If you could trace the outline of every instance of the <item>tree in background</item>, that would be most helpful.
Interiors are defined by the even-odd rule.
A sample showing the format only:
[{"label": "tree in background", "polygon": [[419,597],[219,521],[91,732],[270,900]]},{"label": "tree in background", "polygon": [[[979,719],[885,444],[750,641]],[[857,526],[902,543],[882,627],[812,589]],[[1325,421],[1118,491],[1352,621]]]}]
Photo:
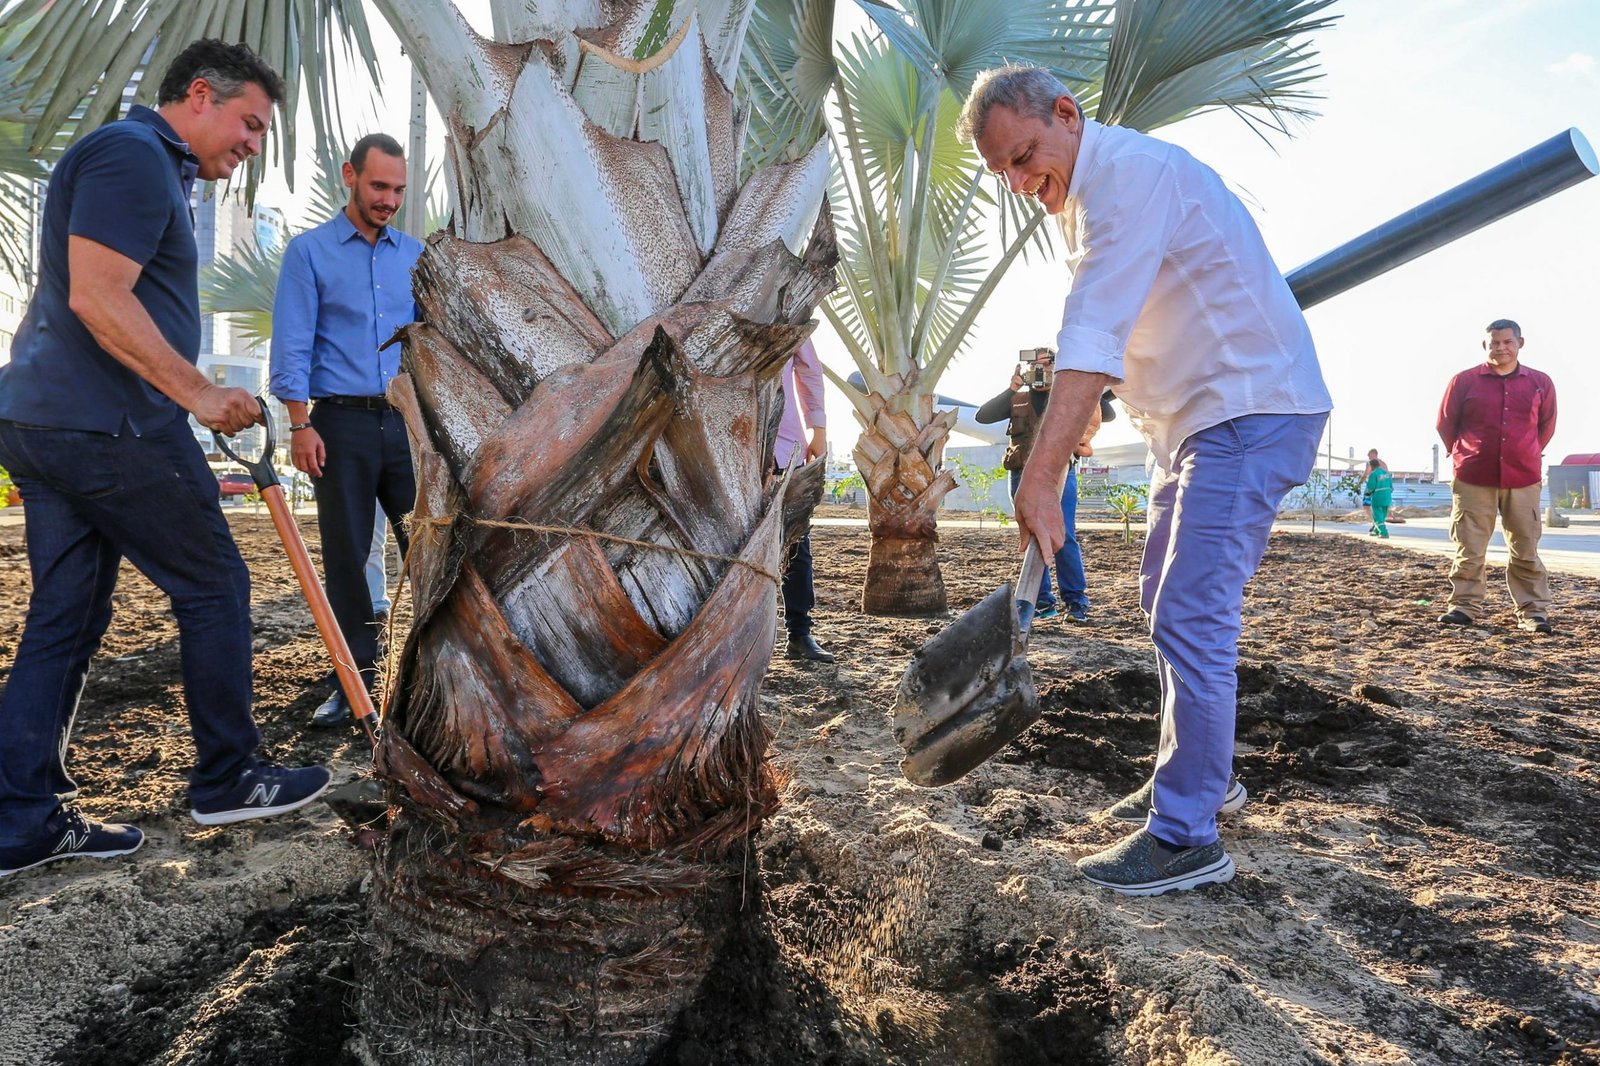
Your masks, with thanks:
[{"label": "tree in background", "polygon": [[[964,0],[862,0],[880,35],[855,38],[835,57],[832,38],[833,0],[760,0],[746,74],[756,89],[752,131],[823,130],[825,118],[835,147],[830,196],[839,236],[842,288],[822,309],[868,384],[864,394],[830,371],[863,428],[853,456],[867,483],[872,544],[862,603],[868,613],[919,614],[943,611],[947,600],[936,557],[935,511],[956,481],[941,460],[955,414],[934,410],[937,380],[968,343],[972,324],[1008,267],[1027,249],[1048,250],[1042,212],[1012,196],[991,197],[976,152],[954,138],[954,120],[976,74],[1007,61],[1034,62],[1055,72],[1096,120],[1148,131],[1204,111],[1227,107],[1260,129],[1287,132],[1287,119],[1307,114],[1315,54],[1301,39],[1333,21],[1321,14],[1332,0],[1240,0],[1220,5],[1178,0],[1015,0],[995,4]],[[1001,241],[992,251],[987,240],[990,214],[1000,217]]]}]

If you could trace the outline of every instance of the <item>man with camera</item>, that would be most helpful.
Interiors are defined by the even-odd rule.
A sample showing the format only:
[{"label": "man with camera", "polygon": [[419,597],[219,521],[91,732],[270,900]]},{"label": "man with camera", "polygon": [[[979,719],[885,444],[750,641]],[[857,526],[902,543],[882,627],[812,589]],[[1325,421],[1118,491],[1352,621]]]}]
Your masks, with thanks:
[{"label": "man with camera", "polygon": [[[1047,347],[1021,351],[1009,388],[985,403],[973,417],[980,423],[995,423],[1007,417],[1009,445],[1001,462],[1009,474],[1009,487],[1014,501],[1041,420],[1047,406],[1054,377],[1055,352]],[[1049,566],[1042,577],[1035,618],[1045,619],[1057,616],[1063,604],[1070,620],[1086,624],[1090,604],[1086,589],[1086,575],[1075,527],[1078,490],[1076,469],[1078,457],[1092,455],[1091,440],[1103,422],[1115,418],[1108,389],[1074,451],[1060,499],[1065,535],[1064,542],[1054,555],[1054,568],[1060,592],[1061,606],[1051,592]]]}]

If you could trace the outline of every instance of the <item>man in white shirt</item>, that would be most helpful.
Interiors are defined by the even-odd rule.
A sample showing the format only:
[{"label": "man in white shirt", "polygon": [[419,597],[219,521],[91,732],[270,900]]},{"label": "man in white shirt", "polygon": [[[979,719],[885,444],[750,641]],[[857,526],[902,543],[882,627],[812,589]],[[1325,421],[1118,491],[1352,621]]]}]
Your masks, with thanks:
[{"label": "man in white shirt", "polygon": [[1243,588],[1260,563],[1280,500],[1309,473],[1331,404],[1304,318],[1247,211],[1215,173],[1181,149],[1133,131],[1088,121],[1063,85],[1043,69],[1008,65],[978,77],[957,127],[1016,194],[1033,197],[1061,222],[1072,278],[1057,344],[1056,383],[1014,503],[1022,545],[1036,538],[1048,557],[1065,539],[1058,499],[1063,474],[1104,388],[1112,385],[1155,456],[1141,576],[1141,605],[1149,618],[1162,691],[1160,745],[1153,779],[1108,812],[1144,827],[1114,846],[1077,863],[1088,880],[1125,894],[1148,895],[1231,880],[1234,865],[1218,839],[1216,816],[1242,807],[1247,795],[1231,774],[1236,707],[1236,664]]}]

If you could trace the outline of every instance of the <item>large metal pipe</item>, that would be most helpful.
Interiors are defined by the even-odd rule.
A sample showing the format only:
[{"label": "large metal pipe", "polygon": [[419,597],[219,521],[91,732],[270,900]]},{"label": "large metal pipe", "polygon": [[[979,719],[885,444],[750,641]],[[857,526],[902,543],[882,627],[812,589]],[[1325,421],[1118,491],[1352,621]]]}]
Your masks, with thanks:
[{"label": "large metal pipe", "polygon": [[1574,127],[1414,208],[1288,273],[1286,278],[1301,307],[1306,309],[1506,216],[1600,173],[1596,154],[1582,134]]}]

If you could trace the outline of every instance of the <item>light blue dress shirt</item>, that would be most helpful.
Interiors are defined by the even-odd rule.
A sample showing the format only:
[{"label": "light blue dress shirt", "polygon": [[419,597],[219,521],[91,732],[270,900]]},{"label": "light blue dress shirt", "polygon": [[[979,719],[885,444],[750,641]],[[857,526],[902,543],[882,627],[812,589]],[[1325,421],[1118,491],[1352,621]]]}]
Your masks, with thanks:
[{"label": "light blue dress shirt", "polygon": [[343,210],[327,222],[293,238],[286,247],[274,301],[270,363],[270,390],[281,401],[303,401],[329,396],[381,396],[399,371],[400,345],[378,350],[399,328],[421,317],[412,297],[411,272],[424,247],[420,241],[388,225],[370,245]]}]

